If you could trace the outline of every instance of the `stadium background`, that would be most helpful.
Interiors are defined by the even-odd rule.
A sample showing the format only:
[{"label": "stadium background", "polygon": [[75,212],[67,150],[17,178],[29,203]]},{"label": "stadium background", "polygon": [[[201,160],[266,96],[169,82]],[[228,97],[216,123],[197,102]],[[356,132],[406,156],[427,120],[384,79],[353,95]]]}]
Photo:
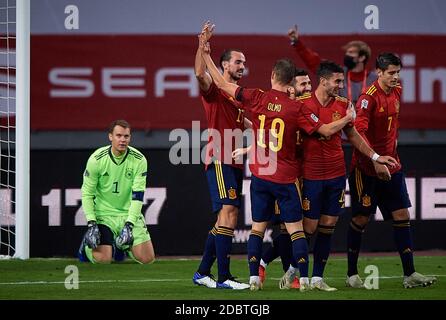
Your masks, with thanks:
[{"label": "stadium background", "polygon": [[[214,221],[202,164],[173,166],[169,161],[169,149],[177,141],[169,141],[169,130],[182,127],[190,133],[192,120],[200,120],[200,131],[207,127],[193,72],[193,62],[197,43],[196,36],[204,20],[210,18],[217,26],[212,48],[215,58],[226,47],[237,47],[246,53],[249,71],[241,85],[268,88],[271,65],[275,59],[285,56],[293,58],[300,66],[304,66],[290,46],[286,34],[289,27],[297,23],[304,42],[323,57],[341,62],[343,54],[340,47],[349,40],[362,39],[370,45],[373,53],[370,66],[379,51],[392,51],[401,55],[405,66],[402,73],[404,90],[401,113],[400,154],[408,178],[408,185],[414,207],[411,211],[416,249],[446,249],[446,239],[442,231],[446,226],[446,170],[444,166],[446,155],[446,21],[440,12],[446,12],[446,4],[442,1],[373,1],[379,9],[379,30],[367,30],[364,26],[366,1],[347,0],[332,2],[319,0],[310,2],[290,1],[267,2],[251,1],[163,1],[81,1],[77,0],[63,1],[31,1],[31,242],[31,257],[74,256],[86,225],[80,207],[80,190],[83,169],[90,153],[96,148],[108,143],[105,131],[112,119],[125,118],[133,125],[133,145],[141,150],[149,160],[148,190],[144,210],[158,255],[193,255],[201,253],[206,231]],[[389,224],[377,221],[368,226],[363,246],[367,251],[392,251],[394,247]],[[234,252],[244,254],[250,222],[249,199],[246,195],[236,234]],[[63,22],[68,15],[63,12],[67,5],[76,5],[79,10],[79,30],[67,30]],[[348,209],[335,232],[333,251],[344,251]],[[248,192],[249,180],[247,176],[244,190]],[[0,209],[14,211],[13,206]],[[346,147],[348,159],[351,150]]]}]

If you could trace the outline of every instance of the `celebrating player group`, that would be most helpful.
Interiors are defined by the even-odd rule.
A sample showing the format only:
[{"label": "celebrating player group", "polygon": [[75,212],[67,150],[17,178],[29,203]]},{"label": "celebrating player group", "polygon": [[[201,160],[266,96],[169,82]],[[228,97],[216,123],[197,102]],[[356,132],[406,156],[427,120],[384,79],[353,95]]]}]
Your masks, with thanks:
[{"label": "celebrating player group", "polygon": [[[347,176],[352,199],[352,215],[347,235],[347,250],[346,286],[359,289],[365,287],[357,268],[362,236],[370,218],[378,206],[385,219],[392,221],[395,242],[401,259],[404,274],[403,286],[407,288],[432,285],[436,277],[425,276],[415,271],[408,209],[411,205],[397,151],[401,89],[399,78],[402,62],[394,53],[380,53],[376,60],[376,72],[368,71],[366,66],[371,54],[370,48],[363,41],[351,41],[345,46],[344,67],[334,62],[320,59],[318,54],[303,45],[296,26],[288,31],[288,35],[292,45],[310,70],[316,74],[318,83],[314,92],[306,70],[297,68],[292,59],[279,59],[273,64],[270,89],[246,88],[238,85],[245,69],[246,58],[242,51],[235,49],[224,50],[220,60],[221,73],[211,58],[211,40],[215,26],[206,21],[198,37],[198,47],[195,58],[195,70],[208,123],[209,139],[206,152],[206,174],[216,221],[208,233],[202,259],[193,277],[193,283],[210,288],[241,290],[259,290],[263,288],[268,263],[280,255],[285,273],[279,283],[281,289],[337,291],[324,281],[324,269],[330,253],[332,233],[343,210]],[[250,276],[248,284],[237,281],[230,271],[230,257],[233,235],[241,202],[244,152],[248,153],[249,167],[252,174],[250,188],[252,219],[252,227],[247,250]],[[273,241],[274,246],[262,253],[263,236],[268,223],[281,224],[281,232]],[[227,130],[252,130],[252,144],[243,149],[243,140],[225,139]],[[342,134],[354,146],[350,172],[346,171],[342,146]],[[314,243],[311,276],[309,265],[309,239],[315,237]],[[218,278],[212,276],[211,267],[217,260]]]}]

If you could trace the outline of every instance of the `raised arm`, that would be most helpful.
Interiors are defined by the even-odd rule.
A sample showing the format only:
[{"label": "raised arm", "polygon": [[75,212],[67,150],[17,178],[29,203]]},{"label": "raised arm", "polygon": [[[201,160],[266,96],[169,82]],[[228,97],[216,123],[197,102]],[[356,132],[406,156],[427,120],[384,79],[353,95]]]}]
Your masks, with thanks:
[{"label": "raised arm", "polygon": [[234,98],[236,98],[235,93],[239,86],[235,84],[226,81],[214,63],[210,55],[210,45],[205,38],[201,33],[200,38],[200,47],[202,50],[202,56],[206,64],[208,70],[216,86]]},{"label": "raised arm", "polygon": [[291,44],[296,50],[296,51],[305,64],[308,68],[310,70],[315,73],[321,61],[319,54],[306,47],[302,41],[299,37],[298,28],[295,24],[294,27],[288,30],[288,36],[290,40]]},{"label": "raised arm", "polygon": [[207,92],[212,82],[212,78],[210,76],[206,71],[206,65],[203,59],[202,55],[202,51],[200,47],[200,36],[203,36],[206,42],[212,33],[213,27],[214,26],[210,26],[210,22],[206,21],[203,26],[200,35],[198,35],[198,39],[199,43],[196,54],[195,59],[195,75],[198,81],[200,88],[203,92]]},{"label": "raised arm", "polygon": [[206,65],[202,57],[202,51],[199,47],[196,52],[195,61],[195,75],[197,80],[199,84],[200,89],[204,92],[208,91],[212,82],[212,78],[210,76],[206,71]]}]

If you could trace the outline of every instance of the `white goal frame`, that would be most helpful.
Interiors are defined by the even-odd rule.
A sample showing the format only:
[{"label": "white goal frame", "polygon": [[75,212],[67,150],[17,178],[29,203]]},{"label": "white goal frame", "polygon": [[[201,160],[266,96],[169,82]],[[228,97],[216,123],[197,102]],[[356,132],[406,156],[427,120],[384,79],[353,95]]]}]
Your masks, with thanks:
[{"label": "white goal frame", "polygon": [[15,227],[15,253],[14,258],[25,259],[29,259],[29,240],[30,186],[30,0],[16,0],[16,164],[16,180],[15,199],[16,203],[15,214],[16,218]]}]

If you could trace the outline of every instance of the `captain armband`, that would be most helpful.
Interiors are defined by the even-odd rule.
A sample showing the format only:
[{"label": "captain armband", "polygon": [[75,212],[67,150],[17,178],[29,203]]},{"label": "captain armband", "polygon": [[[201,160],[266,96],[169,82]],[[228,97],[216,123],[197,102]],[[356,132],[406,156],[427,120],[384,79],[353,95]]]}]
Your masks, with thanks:
[{"label": "captain armband", "polygon": [[144,193],[144,191],[133,191],[132,194],[132,200],[143,201]]}]

